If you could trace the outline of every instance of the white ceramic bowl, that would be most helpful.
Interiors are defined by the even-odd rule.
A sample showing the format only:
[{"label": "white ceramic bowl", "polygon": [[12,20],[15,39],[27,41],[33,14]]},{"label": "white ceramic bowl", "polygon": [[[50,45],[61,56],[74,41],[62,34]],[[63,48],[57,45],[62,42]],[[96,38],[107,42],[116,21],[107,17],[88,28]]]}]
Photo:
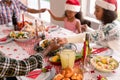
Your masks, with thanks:
[{"label": "white ceramic bowl", "polygon": [[[25,42],[30,40],[34,38],[32,37],[30,37],[28,32],[22,32],[23,34],[27,36],[27,38],[17,38],[12,36],[13,32],[11,32],[10,35],[10,37],[14,39],[16,41],[21,42]],[[13,35],[18,35],[20,31],[14,31],[15,34]]]},{"label": "white ceramic bowl", "polygon": [[118,60],[117,62],[114,58],[107,56],[97,56],[93,57],[90,61],[92,66],[97,70],[103,72],[111,72],[118,68],[119,65]]}]

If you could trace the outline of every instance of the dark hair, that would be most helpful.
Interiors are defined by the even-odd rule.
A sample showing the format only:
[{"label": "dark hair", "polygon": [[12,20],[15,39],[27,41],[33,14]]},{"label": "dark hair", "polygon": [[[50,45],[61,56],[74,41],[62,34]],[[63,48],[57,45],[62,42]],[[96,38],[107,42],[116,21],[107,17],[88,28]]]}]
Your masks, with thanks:
[{"label": "dark hair", "polygon": [[79,12],[77,12],[75,16],[76,18],[80,20],[81,24],[81,25],[88,24],[86,25],[91,26],[91,22],[87,20],[84,19],[81,11]]},{"label": "dark hair", "polygon": [[103,9],[103,13],[102,18],[101,20],[103,24],[112,23],[117,17],[117,13],[115,11],[111,11],[109,10]]}]

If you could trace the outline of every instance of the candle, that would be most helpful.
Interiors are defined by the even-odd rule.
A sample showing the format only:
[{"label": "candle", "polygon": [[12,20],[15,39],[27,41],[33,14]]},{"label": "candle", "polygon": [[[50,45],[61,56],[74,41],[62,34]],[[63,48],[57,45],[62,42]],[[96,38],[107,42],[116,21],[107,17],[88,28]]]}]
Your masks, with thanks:
[{"label": "candle", "polygon": [[38,28],[37,24],[37,20],[35,20],[36,30],[36,38],[38,38],[38,33],[37,28]]},{"label": "candle", "polygon": [[23,26],[24,28],[24,14],[22,14],[22,18]]},{"label": "candle", "polygon": [[86,41],[84,42],[83,51],[83,61],[85,61],[87,55],[86,46],[87,48],[86,44]]}]

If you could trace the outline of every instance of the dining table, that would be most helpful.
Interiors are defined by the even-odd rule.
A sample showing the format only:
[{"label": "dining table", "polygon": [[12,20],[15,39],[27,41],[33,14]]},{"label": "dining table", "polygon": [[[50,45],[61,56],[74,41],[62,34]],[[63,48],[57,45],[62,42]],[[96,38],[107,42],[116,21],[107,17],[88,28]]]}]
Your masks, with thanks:
[{"label": "dining table", "polygon": [[[13,39],[9,41],[4,43],[0,42],[0,53],[6,57],[13,58],[13,59],[22,60],[27,58],[31,55],[35,55],[33,54],[38,53],[34,50],[35,44],[39,43],[42,39],[41,38],[36,40],[36,38],[34,38],[25,42],[21,42],[13,40]],[[111,72],[102,72],[97,70],[91,65],[87,66],[88,70],[89,71],[83,72],[84,77],[83,80],[97,80],[97,77],[101,75],[102,76],[106,77],[107,79],[108,80],[120,80],[120,66],[118,66],[118,68]],[[29,77],[28,75],[22,76],[17,76],[17,79],[20,80],[49,80],[53,79],[50,77],[53,77],[58,73],[60,72],[62,68],[61,69],[61,65],[51,64],[53,63],[49,62],[49,58],[46,58],[45,56],[44,60],[46,64],[45,65],[47,64],[52,65],[52,71],[45,74],[43,78],[40,78],[42,73],[41,73],[34,78]],[[45,36],[47,40],[48,39],[56,37],[64,37],[72,35],[76,35],[76,33],[73,33],[73,32],[66,29],[60,26],[56,25],[58,27],[55,29],[53,29],[49,31],[45,32]],[[118,63],[120,63],[120,53],[114,50],[108,49],[110,50],[106,49],[108,50],[102,50],[98,52],[100,53],[96,53],[93,57],[99,55],[106,56],[110,56],[116,60],[117,60]],[[10,32],[14,30],[13,26],[4,25],[0,25],[0,36],[4,34],[5,34],[5,35],[10,33]],[[75,44],[77,47],[77,51],[79,52],[81,51],[83,47],[83,43],[75,43]],[[90,43],[90,46],[91,48],[100,49],[98,48],[102,46],[100,46],[94,43]],[[76,61],[78,62],[75,62],[75,67],[80,67],[80,61]],[[37,70],[33,70],[36,71],[41,69],[35,69]],[[50,23],[49,26],[51,26]],[[46,77],[48,78],[45,78]]]}]

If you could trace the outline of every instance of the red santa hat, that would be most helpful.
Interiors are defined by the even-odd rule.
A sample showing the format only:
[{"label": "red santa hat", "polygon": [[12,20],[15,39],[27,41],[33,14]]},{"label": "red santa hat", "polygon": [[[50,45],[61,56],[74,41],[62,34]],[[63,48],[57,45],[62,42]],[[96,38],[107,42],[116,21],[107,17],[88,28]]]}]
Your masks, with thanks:
[{"label": "red santa hat", "polygon": [[65,6],[65,10],[70,10],[75,12],[79,12],[80,10],[80,4],[78,0],[67,0]]},{"label": "red santa hat", "polygon": [[115,0],[96,0],[96,5],[97,5],[105,9],[113,11],[117,11],[117,1]]}]

